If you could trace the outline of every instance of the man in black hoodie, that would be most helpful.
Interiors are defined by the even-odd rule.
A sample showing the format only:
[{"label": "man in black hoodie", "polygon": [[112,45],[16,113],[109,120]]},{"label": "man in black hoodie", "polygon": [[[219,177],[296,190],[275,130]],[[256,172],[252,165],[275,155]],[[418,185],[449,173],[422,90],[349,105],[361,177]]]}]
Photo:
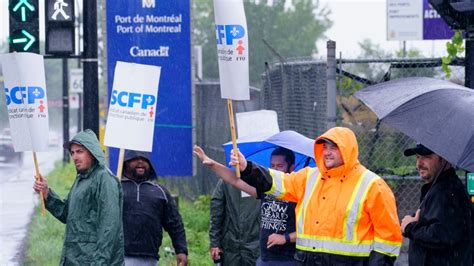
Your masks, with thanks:
[{"label": "man in black hoodie", "polygon": [[408,215],[403,218],[401,225],[402,234],[410,240],[409,253],[409,265],[472,265],[470,245],[471,216],[470,203],[465,187],[457,176],[455,170],[449,162],[420,143],[413,148],[405,150],[405,156],[416,155],[416,166],[421,178],[427,183],[422,186],[419,208],[413,216]]},{"label": "man in black hoodie", "polygon": [[182,220],[175,202],[167,189],[153,181],[157,178],[156,173],[149,158],[148,153],[135,151],[127,151],[124,163],[124,175],[122,178],[122,184],[124,196],[123,211],[123,221],[125,244],[125,265],[157,265],[159,258],[159,249],[161,245],[163,229],[167,231],[171,238],[176,255],[177,265],[187,265],[187,246],[184,227]]}]

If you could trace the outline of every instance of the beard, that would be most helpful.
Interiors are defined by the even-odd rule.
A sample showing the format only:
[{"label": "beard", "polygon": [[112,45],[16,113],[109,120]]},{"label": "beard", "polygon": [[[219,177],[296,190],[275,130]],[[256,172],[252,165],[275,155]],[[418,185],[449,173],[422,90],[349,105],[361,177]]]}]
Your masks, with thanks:
[{"label": "beard", "polygon": [[146,180],[150,178],[150,171],[149,169],[145,169],[143,174],[139,174],[136,169],[132,169],[131,171],[132,179],[139,181]]}]

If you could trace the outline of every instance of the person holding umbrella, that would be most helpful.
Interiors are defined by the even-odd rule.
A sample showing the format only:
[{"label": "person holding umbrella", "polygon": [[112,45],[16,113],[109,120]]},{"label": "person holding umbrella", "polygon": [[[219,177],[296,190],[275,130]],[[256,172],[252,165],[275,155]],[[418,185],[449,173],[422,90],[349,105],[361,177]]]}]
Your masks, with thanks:
[{"label": "person holding umbrella", "polygon": [[422,187],[419,207],[414,216],[408,215],[403,218],[401,228],[404,236],[410,240],[409,253],[409,265],[472,265],[471,242],[471,210],[469,198],[465,188],[452,166],[448,161],[421,144],[417,144],[416,147],[405,150],[403,155],[408,156],[416,155],[416,167],[421,177],[426,183]]},{"label": "person holding umbrella", "polygon": [[336,127],[330,129],[322,135],[317,138],[314,144],[314,153],[316,160],[317,168],[305,168],[289,174],[265,168],[246,160],[242,154],[232,154],[231,165],[235,166],[239,161],[239,168],[244,181],[256,188],[258,193],[265,193],[273,195],[280,199],[296,202],[296,230],[297,234],[296,243],[297,250],[295,257],[302,265],[393,265],[395,260],[398,255],[402,241],[394,195],[383,179],[361,165],[358,159],[358,146],[355,134],[349,128]]},{"label": "person holding umbrella", "polygon": [[[294,259],[296,235],[295,228],[295,210],[296,204],[291,202],[276,199],[272,195],[258,194],[255,188],[250,186],[237,177],[234,171],[208,157],[200,146],[194,146],[194,154],[198,156],[203,164],[209,167],[225,182],[240,190],[249,194],[253,197],[261,200],[260,214],[261,218],[260,225],[260,255],[256,263],[257,266],[264,266],[268,265],[277,266],[293,266],[297,265]],[[270,161],[271,168],[282,172],[289,173],[293,171],[295,167],[295,155],[293,151],[282,147],[277,147],[271,152]]]}]

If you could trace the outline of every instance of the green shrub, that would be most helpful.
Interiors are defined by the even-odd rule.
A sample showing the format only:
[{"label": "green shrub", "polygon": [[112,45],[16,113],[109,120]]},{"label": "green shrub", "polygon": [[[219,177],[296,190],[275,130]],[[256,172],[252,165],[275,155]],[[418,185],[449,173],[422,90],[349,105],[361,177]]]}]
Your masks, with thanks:
[{"label": "green shrub", "polygon": [[[184,201],[180,201],[180,213],[183,219],[184,225],[185,223],[186,236],[188,244],[189,260],[191,265],[195,266],[196,265],[212,265],[209,253],[209,242],[208,231],[210,215],[209,211],[210,201],[210,196],[206,195],[204,196],[199,196],[194,202]],[[171,256],[164,252],[165,247],[173,248],[169,237],[166,233],[160,251],[160,265],[176,265],[175,257]]]}]

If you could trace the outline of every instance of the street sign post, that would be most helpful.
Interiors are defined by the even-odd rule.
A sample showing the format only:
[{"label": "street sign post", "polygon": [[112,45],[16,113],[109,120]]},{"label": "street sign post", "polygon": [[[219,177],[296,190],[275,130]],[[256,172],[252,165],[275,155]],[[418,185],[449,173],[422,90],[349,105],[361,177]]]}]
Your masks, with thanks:
[{"label": "street sign post", "polygon": [[[151,159],[158,175],[192,176],[192,128],[191,71],[190,11],[190,0],[184,0],[143,0],[139,1],[117,0],[111,5],[107,5],[107,49],[108,71],[108,84],[109,98],[112,94],[112,86],[114,79],[114,69],[118,61],[137,63],[161,67],[160,88],[156,106],[155,129],[153,137],[153,149]],[[115,164],[118,160],[118,149],[110,149],[110,169],[117,169]]]},{"label": "street sign post", "polygon": [[39,33],[38,10],[38,0],[9,0],[9,21],[10,25],[9,32],[9,48],[10,52],[26,52],[39,53]]}]

